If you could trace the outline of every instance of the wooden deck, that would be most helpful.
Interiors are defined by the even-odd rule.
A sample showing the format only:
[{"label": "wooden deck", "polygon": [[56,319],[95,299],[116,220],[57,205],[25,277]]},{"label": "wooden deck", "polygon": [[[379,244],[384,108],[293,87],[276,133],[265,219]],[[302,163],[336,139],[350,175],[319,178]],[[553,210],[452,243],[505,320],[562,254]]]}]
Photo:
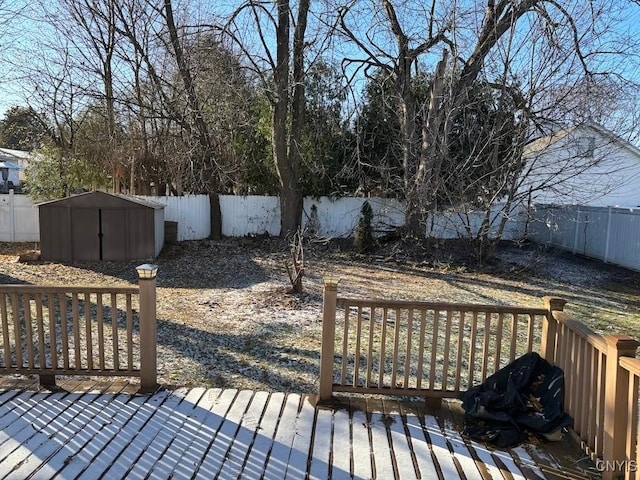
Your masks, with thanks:
[{"label": "wooden deck", "polygon": [[294,394],[198,388],[163,389],[150,396],[132,395],[132,388],[125,383],[61,382],[59,392],[39,391],[34,384],[5,382],[0,383],[0,479],[144,478],[265,479],[417,479],[496,479],[593,478],[580,472],[573,460],[567,462],[563,442],[552,446],[556,459],[539,446],[529,445],[506,451],[495,451],[460,437],[450,409],[429,410],[422,402],[402,402],[386,400],[342,399],[332,408],[314,406],[309,397]]}]

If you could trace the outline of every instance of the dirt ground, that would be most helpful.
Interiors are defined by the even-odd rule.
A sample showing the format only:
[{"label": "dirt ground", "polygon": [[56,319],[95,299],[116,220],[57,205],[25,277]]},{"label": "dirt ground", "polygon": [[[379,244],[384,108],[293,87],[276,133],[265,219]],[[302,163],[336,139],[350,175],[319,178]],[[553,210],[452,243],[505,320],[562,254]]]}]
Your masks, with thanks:
[{"label": "dirt ground", "polygon": [[[566,309],[601,334],[628,334],[640,339],[640,273],[608,265],[562,252],[546,250],[531,244],[517,245],[504,243],[491,265],[478,265],[465,245],[456,242],[412,244],[394,241],[383,244],[369,255],[357,255],[349,241],[310,241],[305,248],[304,293],[290,295],[285,263],[289,256],[289,246],[275,238],[241,238],[218,241],[204,240],[167,245],[158,259],[158,347],[159,381],[165,384],[192,386],[214,386],[314,393],[318,383],[321,324],[322,278],[328,274],[340,277],[339,294],[344,296],[389,298],[413,300],[539,306],[544,295],[562,296],[568,301]],[[119,285],[136,282],[135,266],[143,262],[85,262],[70,264],[46,262],[18,263],[18,254],[34,249],[35,244],[0,244],[0,283]]]}]

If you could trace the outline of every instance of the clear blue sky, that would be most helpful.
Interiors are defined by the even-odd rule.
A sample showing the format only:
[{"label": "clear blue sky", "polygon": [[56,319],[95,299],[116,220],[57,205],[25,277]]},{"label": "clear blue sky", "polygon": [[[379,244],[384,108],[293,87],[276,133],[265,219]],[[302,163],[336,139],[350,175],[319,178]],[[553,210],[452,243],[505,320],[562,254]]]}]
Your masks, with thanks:
[{"label": "clear blue sky", "polygon": [[[20,81],[17,77],[17,69],[12,67],[11,60],[17,58],[12,52],[12,48],[19,47],[23,51],[30,41],[30,34],[42,35],[43,30],[29,20],[28,8],[29,0],[0,0],[0,119],[7,109],[15,105],[26,105],[20,91]],[[640,38],[640,7],[636,4],[628,7],[627,20],[620,25],[621,30],[634,34],[636,38]],[[239,0],[224,0],[211,4],[210,0],[196,0],[195,5],[199,6],[202,11],[222,11],[230,10],[233,4],[239,3]],[[638,78],[640,84],[640,73],[629,69],[635,69],[636,65],[640,65],[640,61],[618,63],[610,68],[629,77]],[[9,11],[22,11],[21,15],[9,22]],[[634,55],[640,55],[640,52],[634,51]],[[479,4],[485,1],[478,0]]]}]

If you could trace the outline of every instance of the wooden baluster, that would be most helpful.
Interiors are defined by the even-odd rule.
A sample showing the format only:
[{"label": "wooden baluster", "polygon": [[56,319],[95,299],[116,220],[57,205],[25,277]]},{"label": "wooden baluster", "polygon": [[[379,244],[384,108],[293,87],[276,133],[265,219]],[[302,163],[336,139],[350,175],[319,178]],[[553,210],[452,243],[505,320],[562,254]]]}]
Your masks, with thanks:
[{"label": "wooden baluster", "polygon": [[20,311],[17,293],[13,293],[11,297],[12,297],[11,306],[13,320],[14,330],[15,343],[16,361],[16,368],[22,369],[24,365],[22,346],[22,331],[20,317]]},{"label": "wooden baluster", "polygon": [[371,379],[372,375],[372,369],[374,361],[374,357],[375,325],[375,307],[370,307],[369,335],[368,340],[369,341],[368,348],[367,364],[366,379],[366,386],[368,389],[372,387]]},{"label": "wooden baluster", "polygon": [[425,340],[426,322],[427,320],[426,315],[427,311],[423,309],[421,312],[420,319],[419,342],[417,373],[416,388],[421,390],[422,386],[423,368],[424,360]]},{"label": "wooden baluster", "polygon": [[5,293],[0,293],[0,314],[2,325],[3,346],[4,350],[4,364],[7,369],[12,367],[11,352],[11,347],[9,327],[8,313],[7,306],[7,302]]},{"label": "wooden baluster", "polygon": [[470,346],[469,359],[469,371],[468,388],[474,387],[475,382],[475,365],[476,351],[477,335],[478,313],[477,311],[473,311],[471,330]]},{"label": "wooden baluster", "polygon": [[[81,330],[79,314],[79,300],[78,293],[72,293],[72,318],[73,332],[74,342],[75,364],[75,369],[80,370],[82,366],[81,351]],[[66,305],[64,317],[66,318]]]},{"label": "wooden baluster", "polygon": [[462,365],[464,345],[465,331],[465,311],[461,310],[459,312],[459,318],[458,341],[457,346],[456,369],[457,375],[456,375],[454,387],[454,392],[460,392],[462,373]]},{"label": "wooden baluster", "polygon": [[414,312],[412,308],[408,308],[408,312],[407,325],[406,330],[407,334],[406,349],[406,353],[404,369],[404,377],[403,388],[409,388],[410,376],[411,370],[412,348],[413,324],[413,318]]},{"label": "wooden baluster", "polygon": [[383,309],[382,323],[381,340],[380,358],[379,377],[379,388],[384,387],[384,376],[386,365],[386,345],[387,341],[386,336],[387,332],[388,310],[385,306]]},{"label": "wooden baluster", "polygon": [[399,358],[399,339],[401,328],[401,313],[400,309],[395,309],[394,335],[393,348],[392,377],[391,375],[391,388],[397,388],[397,378]]},{"label": "wooden baluster", "polygon": [[48,308],[50,343],[51,349],[50,351],[52,367],[54,369],[58,369],[57,343],[56,324],[56,317],[54,296],[53,292],[48,295]]},{"label": "wooden baluster", "polygon": [[99,366],[100,371],[104,371],[106,367],[105,362],[105,352],[106,344],[105,346],[104,325],[104,319],[103,302],[102,293],[97,293],[96,304],[96,308],[97,312],[96,316],[98,333],[98,344]]},{"label": "wooden baluster", "polygon": [[119,351],[119,340],[118,317],[118,312],[117,295],[111,292],[110,298],[111,320],[112,336],[113,358],[113,370],[117,371],[120,370]]},{"label": "wooden baluster", "polygon": [[349,341],[350,319],[350,305],[345,305],[345,309],[343,331],[343,339],[341,359],[341,378],[340,385],[345,386],[347,383],[348,364],[349,354]]},{"label": "wooden baluster", "polygon": [[433,314],[432,345],[431,357],[430,374],[430,390],[436,390],[435,384],[436,376],[437,356],[437,352],[439,347],[438,342],[438,337],[439,323],[440,311],[437,309],[435,309]]},{"label": "wooden baluster", "polygon": [[33,338],[33,330],[31,312],[31,297],[29,293],[23,293],[22,297],[25,320],[26,335],[28,354],[28,368],[32,370],[35,368],[35,352]]},{"label": "wooden baluster", "polygon": [[361,353],[360,349],[361,349],[362,322],[362,308],[359,304],[357,311],[356,336],[356,341],[354,357],[353,380],[353,386],[357,387],[359,383],[360,361]]},{"label": "wooden baluster", "polygon": [[482,354],[482,360],[481,379],[482,381],[486,380],[487,376],[488,367],[489,359],[490,337],[491,327],[491,318],[492,314],[489,312],[485,312],[485,321],[484,336]]},{"label": "wooden baluster", "polygon": [[93,370],[94,366],[93,361],[93,349],[92,326],[91,303],[91,297],[90,293],[85,293],[84,298],[85,325],[85,329],[87,357],[86,361],[88,370]]},{"label": "wooden baluster", "polygon": [[127,348],[127,371],[132,372],[134,368],[133,351],[133,328],[134,330],[133,320],[132,297],[129,292],[126,296],[126,318]]},{"label": "wooden baluster", "polygon": [[452,310],[448,309],[446,313],[445,339],[444,342],[443,366],[442,377],[442,390],[445,391],[447,390],[448,381],[448,377],[450,348],[450,344],[452,325]]},{"label": "wooden baluster", "polygon": [[516,313],[512,313],[511,330],[511,341],[509,355],[509,363],[513,362],[516,357],[516,351],[518,336],[518,327],[519,315]]}]

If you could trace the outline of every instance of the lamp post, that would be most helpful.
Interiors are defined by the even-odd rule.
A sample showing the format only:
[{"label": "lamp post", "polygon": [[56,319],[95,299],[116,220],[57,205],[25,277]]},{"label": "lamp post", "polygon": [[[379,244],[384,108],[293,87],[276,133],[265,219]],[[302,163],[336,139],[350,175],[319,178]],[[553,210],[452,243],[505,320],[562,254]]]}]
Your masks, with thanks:
[{"label": "lamp post", "polygon": [[157,387],[157,329],[156,306],[156,278],[158,266],[150,264],[144,264],[136,267],[139,281],[140,325],[140,358],[141,382],[140,391],[143,393],[153,393]]}]

